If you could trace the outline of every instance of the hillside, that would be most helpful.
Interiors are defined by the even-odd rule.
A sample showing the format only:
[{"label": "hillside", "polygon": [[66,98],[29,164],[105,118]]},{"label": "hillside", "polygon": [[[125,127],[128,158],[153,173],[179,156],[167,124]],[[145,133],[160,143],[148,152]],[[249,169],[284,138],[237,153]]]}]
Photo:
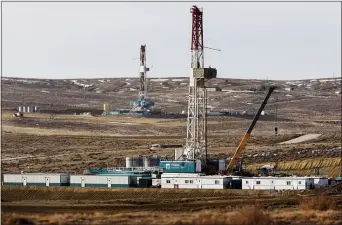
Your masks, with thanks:
[{"label": "hillside", "polygon": [[[215,92],[209,92],[209,106],[214,110],[254,110],[258,108],[265,94],[264,84],[273,84],[279,87],[270,99],[266,110],[274,114],[276,108],[279,115],[286,118],[301,118],[314,117],[318,119],[339,119],[341,104],[341,78],[292,81],[272,81],[233,79],[219,79],[212,80],[207,83],[207,87],[219,87],[223,91]],[[109,103],[112,108],[130,108],[130,102],[138,96],[139,79],[135,78],[88,79],[68,80],[7,78],[2,77],[2,110],[14,110],[20,105],[38,105],[42,110],[83,109],[103,110],[103,103]],[[164,111],[179,113],[187,108],[188,78],[149,79],[148,85],[149,95],[155,102],[156,108],[160,108]]]}]

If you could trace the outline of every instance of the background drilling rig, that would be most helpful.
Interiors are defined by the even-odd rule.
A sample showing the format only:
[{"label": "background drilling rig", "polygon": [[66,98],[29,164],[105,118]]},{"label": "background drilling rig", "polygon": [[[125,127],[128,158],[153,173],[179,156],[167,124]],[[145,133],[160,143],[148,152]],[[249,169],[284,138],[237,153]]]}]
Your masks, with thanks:
[{"label": "background drilling rig", "polygon": [[140,50],[140,82],[139,97],[133,103],[133,107],[130,113],[134,113],[139,112],[139,113],[148,112],[153,110],[154,102],[150,99],[148,97],[146,72],[150,71],[149,70],[146,65],[146,45],[141,45]]},{"label": "background drilling rig", "polygon": [[203,166],[206,164],[207,156],[207,125],[206,121],[207,99],[207,94],[205,84],[208,79],[216,78],[217,72],[216,68],[204,68],[204,56],[203,33],[203,11],[196,6],[193,6],[190,11],[192,15],[191,56],[191,72],[189,84],[188,107],[187,130],[186,145],[183,154],[183,160],[200,160]]}]

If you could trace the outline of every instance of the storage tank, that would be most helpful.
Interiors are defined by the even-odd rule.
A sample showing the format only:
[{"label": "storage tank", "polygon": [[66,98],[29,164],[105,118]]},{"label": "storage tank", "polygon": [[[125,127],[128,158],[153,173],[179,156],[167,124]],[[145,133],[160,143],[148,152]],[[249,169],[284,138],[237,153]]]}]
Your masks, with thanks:
[{"label": "storage tank", "polygon": [[103,110],[106,111],[110,110],[109,109],[109,104],[105,103],[103,106]]},{"label": "storage tank", "polygon": [[131,162],[133,162],[131,157],[126,157],[126,168],[131,168],[133,163]]},{"label": "storage tank", "polygon": [[18,112],[23,112],[23,107],[21,106],[18,107]]},{"label": "storage tank", "polygon": [[219,159],[218,164],[219,162],[219,171],[224,171],[226,166],[226,164],[225,159]]},{"label": "storage tank", "polygon": [[149,157],[144,157],[144,161],[143,164],[144,168],[148,168],[150,165],[150,161]]},{"label": "storage tank", "polygon": [[154,156],[150,158],[150,167],[158,167],[159,166],[160,158],[161,157],[155,156]]},{"label": "storage tank", "polygon": [[27,113],[32,113],[33,112],[32,107],[33,106],[27,106]]},{"label": "storage tank", "polygon": [[39,114],[40,110],[40,107],[38,106],[34,106],[34,112],[38,112]]},{"label": "storage tank", "polygon": [[132,167],[142,167],[143,165],[143,158],[141,157],[134,157],[133,160]]}]

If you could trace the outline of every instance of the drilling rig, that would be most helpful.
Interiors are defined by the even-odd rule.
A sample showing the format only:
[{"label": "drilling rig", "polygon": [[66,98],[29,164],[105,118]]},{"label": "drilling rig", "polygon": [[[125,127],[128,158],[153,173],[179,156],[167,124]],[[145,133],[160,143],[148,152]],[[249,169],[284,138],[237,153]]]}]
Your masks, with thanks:
[{"label": "drilling rig", "polygon": [[147,91],[147,81],[146,74],[149,70],[150,69],[146,67],[146,45],[141,45],[140,48],[140,82],[139,97],[133,103],[133,107],[130,113],[137,113],[142,114],[150,112],[153,110],[154,102],[150,99],[147,96],[148,92]]},{"label": "drilling rig", "polygon": [[205,165],[207,160],[207,112],[207,93],[205,85],[206,81],[216,77],[218,71],[214,68],[205,68],[204,63],[203,27],[203,10],[198,8],[197,6],[193,6],[190,11],[192,15],[191,56],[191,71],[189,83],[188,106],[187,129],[187,134],[185,146],[182,156],[184,160],[200,160],[202,165]]}]

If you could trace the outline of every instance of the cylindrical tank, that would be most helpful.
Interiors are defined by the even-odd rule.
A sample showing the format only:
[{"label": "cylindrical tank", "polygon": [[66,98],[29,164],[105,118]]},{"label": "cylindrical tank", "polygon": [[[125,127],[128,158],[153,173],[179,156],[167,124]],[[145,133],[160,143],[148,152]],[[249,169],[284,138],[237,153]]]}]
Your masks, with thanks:
[{"label": "cylindrical tank", "polygon": [[25,114],[27,107],[26,106],[22,106],[22,112],[24,112]]},{"label": "cylindrical tank", "polygon": [[139,156],[140,157],[134,157],[133,160],[132,166],[135,167],[142,167],[143,165],[143,158]]},{"label": "cylindrical tank", "polygon": [[26,109],[27,113],[32,113],[33,109],[32,111],[32,106],[27,106],[27,111]]},{"label": "cylindrical tank", "polygon": [[109,104],[105,103],[103,106],[103,110],[105,111],[109,110]]},{"label": "cylindrical tank", "polygon": [[159,166],[160,158],[157,156],[153,156],[155,157],[151,157],[150,162],[150,167],[158,167]]},{"label": "cylindrical tank", "polygon": [[34,106],[34,112],[35,112],[39,113],[40,111],[40,107],[38,106]]},{"label": "cylindrical tank", "polygon": [[144,157],[144,159],[143,164],[144,168],[148,168],[150,165],[150,158],[148,157]]},{"label": "cylindrical tank", "polygon": [[225,169],[226,165],[225,159],[219,159],[218,164],[219,162],[219,171],[224,171],[226,168]]},{"label": "cylindrical tank", "polygon": [[131,162],[133,162],[131,157],[126,157],[126,168],[131,168],[133,163]]},{"label": "cylindrical tank", "polygon": [[18,112],[23,112],[23,107],[21,106],[18,107]]}]

